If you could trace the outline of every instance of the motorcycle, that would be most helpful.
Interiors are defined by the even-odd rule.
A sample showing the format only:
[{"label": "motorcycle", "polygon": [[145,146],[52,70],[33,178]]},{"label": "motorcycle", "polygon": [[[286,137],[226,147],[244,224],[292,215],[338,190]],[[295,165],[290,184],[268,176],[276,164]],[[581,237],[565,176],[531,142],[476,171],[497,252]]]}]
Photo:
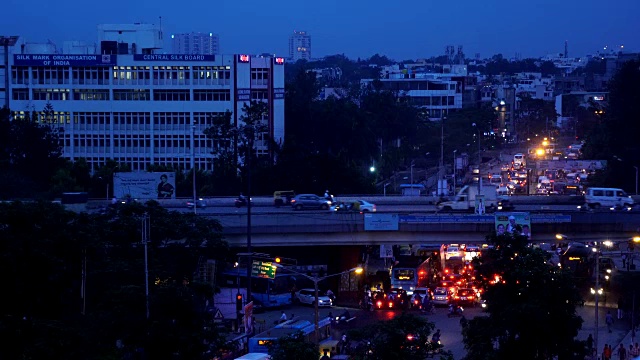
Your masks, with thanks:
[{"label": "motorcycle", "polygon": [[361,300],[360,303],[360,307],[361,309],[369,311],[373,311],[374,309],[374,305],[370,298],[365,300]]},{"label": "motorcycle", "polygon": [[346,311],[332,319],[332,322],[335,324],[346,324],[351,318],[350,312]]},{"label": "motorcycle", "polygon": [[449,310],[449,313],[447,314],[448,318],[454,317],[458,317],[463,316],[463,309],[461,306],[457,305],[455,306],[451,306]]},{"label": "motorcycle", "polygon": [[[245,198],[239,198],[235,199],[235,207],[239,208],[245,206],[247,206],[247,199]],[[253,206],[253,202],[254,201],[250,200],[251,201],[251,205]]]}]

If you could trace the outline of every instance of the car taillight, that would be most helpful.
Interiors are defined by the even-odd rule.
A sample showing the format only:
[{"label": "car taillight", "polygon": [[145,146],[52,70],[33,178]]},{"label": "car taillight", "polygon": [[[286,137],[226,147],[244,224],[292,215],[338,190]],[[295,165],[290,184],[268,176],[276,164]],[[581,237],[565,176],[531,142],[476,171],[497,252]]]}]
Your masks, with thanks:
[{"label": "car taillight", "polygon": [[378,308],[381,308],[382,306],[382,302],[381,301],[377,301],[376,305],[377,305]]},{"label": "car taillight", "polygon": [[393,306],[393,302],[389,302],[389,307],[392,308]]},{"label": "car taillight", "polygon": [[293,199],[289,202],[291,203],[295,203],[296,201],[297,200]]}]

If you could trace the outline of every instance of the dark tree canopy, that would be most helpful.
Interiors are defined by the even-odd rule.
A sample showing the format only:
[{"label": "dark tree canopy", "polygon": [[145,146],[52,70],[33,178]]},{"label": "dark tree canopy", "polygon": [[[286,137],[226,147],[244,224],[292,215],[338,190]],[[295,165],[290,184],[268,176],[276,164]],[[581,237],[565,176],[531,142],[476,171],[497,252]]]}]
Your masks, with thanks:
[{"label": "dark tree canopy", "polygon": [[487,239],[495,247],[485,252],[476,261],[475,268],[485,283],[483,298],[487,303],[487,316],[471,320],[463,330],[464,343],[468,353],[466,360],[518,358],[523,359],[551,359],[557,356],[561,359],[571,359],[578,355],[584,356],[584,345],[574,339],[581,327],[582,320],[576,313],[576,307],[582,302],[572,275],[549,263],[549,256],[544,250],[527,247],[527,237],[506,235],[497,236],[494,234]]}]

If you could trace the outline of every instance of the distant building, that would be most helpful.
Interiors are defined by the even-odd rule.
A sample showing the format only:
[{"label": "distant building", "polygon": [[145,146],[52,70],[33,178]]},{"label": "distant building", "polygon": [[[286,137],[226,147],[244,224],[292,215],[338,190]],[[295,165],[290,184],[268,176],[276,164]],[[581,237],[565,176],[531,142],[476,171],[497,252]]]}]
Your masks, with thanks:
[{"label": "distant building", "polygon": [[[256,154],[269,154],[268,137],[282,144],[284,137],[284,58],[251,56],[242,54],[218,55],[184,54],[166,54],[155,51],[162,48],[162,33],[159,27],[148,24],[98,26],[99,47],[95,54],[87,54],[82,44],[68,44],[66,50],[81,49],[81,54],[37,53],[18,45],[10,47],[9,66],[9,81],[10,107],[15,118],[22,118],[36,111],[39,122],[61,129],[63,157],[73,161],[84,157],[92,171],[110,159],[129,166],[134,171],[144,171],[155,165],[164,165],[184,169],[196,168],[211,171],[213,167],[213,150],[225,145],[207,138],[203,131],[219,116],[231,111],[231,124],[238,124],[243,113],[241,108],[251,100],[262,101],[268,104],[268,113],[263,120],[268,129],[262,138],[255,142]],[[46,114],[42,110],[50,103],[55,112]],[[36,51],[53,50],[34,46]]]},{"label": "distant building", "polygon": [[209,33],[190,32],[192,33],[184,33],[171,35],[173,54],[190,54],[211,55],[220,54],[219,38],[218,34]]},{"label": "distant building", "polygon": [[362,79],[361,84],[366,87],[372,86],[376,81],[380,81],[383,89],[393,92],[400,96],[408,97],[411,104],[422,109],[429,119],[434,121],[442,119],[452,110],[462,109],[462,95],[464,91],[467,74],[466,65],[447,65],[442,68],[442,72],[431,72],[427,69],[419,67],[412,67],[408,69],[401,69],[396,65],[381,67],[381,79]]},{"label": "distant building", "polygon": [[291,60],[295,62],[299,60],[305,60],[309,61],[311,58],[311,36],[305,31],[295,31],[289,38],[289,56]]}]

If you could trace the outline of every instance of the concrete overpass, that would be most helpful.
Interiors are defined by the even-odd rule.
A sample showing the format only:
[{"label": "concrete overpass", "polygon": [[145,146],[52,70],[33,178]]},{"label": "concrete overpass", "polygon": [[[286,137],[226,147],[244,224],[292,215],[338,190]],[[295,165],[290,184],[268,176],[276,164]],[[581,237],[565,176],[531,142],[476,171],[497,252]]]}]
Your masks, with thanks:
[{"label": "concrete overpass", "polygon": [[[365,228],[364,215],[355,213],[293,212],[289,213],[257,214],[252,216],[252,245],[259,247],[300,246],[346,246],[392,244],[398,245],[434,243],[482,243],[487,235],[494,231],[494,215],[432,214],[415,213],[411,214],[398,214],[397,230],[372,231]],[[555,234],[561,233],[574,240],[599,238],[606,239],[626,239],[637,235],[640,224],[640,213],[608,212],[588,213],[574,212],[565,214],[559,213],[531,214],[532,232],[532,240],[538,242],[549,242],[555,240]],[[247,219],[245,214],[218,214],[210,216],[218,219],[224,227],[223,234],[232,247],[246,247]]]}]

